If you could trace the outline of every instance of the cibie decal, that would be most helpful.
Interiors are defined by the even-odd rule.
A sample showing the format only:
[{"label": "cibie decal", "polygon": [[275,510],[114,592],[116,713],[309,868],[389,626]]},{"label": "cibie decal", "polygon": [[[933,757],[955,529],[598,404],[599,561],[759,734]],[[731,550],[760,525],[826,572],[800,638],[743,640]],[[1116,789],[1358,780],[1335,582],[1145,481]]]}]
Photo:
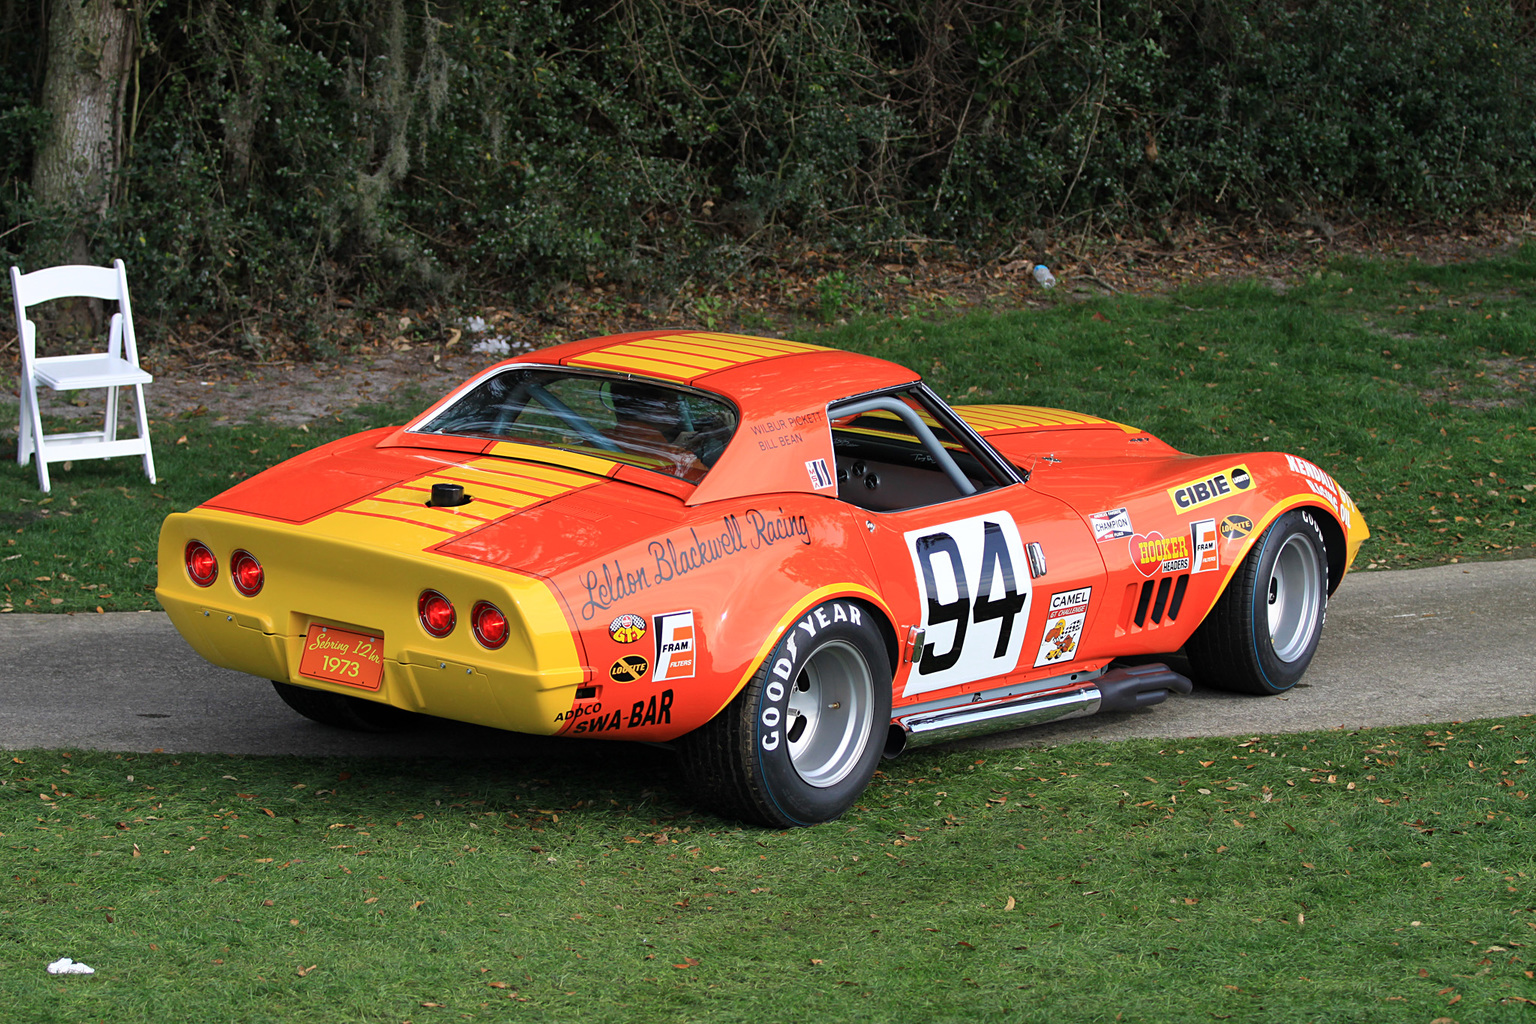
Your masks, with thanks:
[{"label": "cibie decal", "polygon": [[814,490],[821,490],[835,486],[835,480],[828,467],[826,460],[822,458],[806,461],[805,465]]},{"label": "cibie decal", "polygon": [[1194,521],[1191,525],[1191,544],[1193,551],[1193,558],[1190,571],[1195,574],[1219,569],[1219,559],[1216,524],[1214,519]]},{"label": "cibie decal", "polygon": [[627,644],[637,642],[647,634],[647,625],[644,617],[628,613],[618,615],[612,620],[609,626],[609,632],[611,639],[622,644]]},{"label": "cibie decal", "polygon": [[1252,519],[1246,516],[1233,514],[1226,517],[1220,522],[1219,531],[1224,539],[1229,541],[1236,540],[1246,537],[1250,534],[1254,526]]},{"label": "cibie decal", "polygon": [[1134,535],[1128,543],[1131,560],[1142,574],[1149,577],[1161,573],[1188,571],[1190,564],[1190,553],[1189,538],[1181,534],[1165,538],[1156,531],[1145,535]]},{"label": "cibie decal", "polygon": [[1168,493],[1176,509],[1180,512],[1186,512],[1229,496],[1246,491],[1253,486],[1252,476],[1245,465],[1238,465],[1198,480],[1189,482],[1174,488],[1168,488]]},{"label": "cibie decal", "polygon": [[653,680],[658,682],[695,677],[696,645],[694,611],[686,610],[658,615],[654,617],[656,640],[656,654]]},{"label": "cibie decal", "polygon": [[1034,665],[1038,667],[1058,662],[1063,663],[1074,659],[1082,633],[1091,595],[1091,587],[1084,587],[1075,590],[1055,593],[1051,597],[1039,650]]},{"label": "cibie decal", "polygon": [[1096,541],[1102,541],[1132,536],[1135,532],[1126,507],[1093,513],[1087,517]]},{"label": "cibie decal", "polygon": [[649,668],[649,664],[644,657],[636,655],[629,655],[616,660],[609,668],[609,678],[616,683],[627,683],[641,679]]},{"label": "cibie decal", "polygon": [[1007,673],[1017,666],[1023,645],[1032,592],[1024,546],[1012,516],[1002,510],[904,533],[923,607],[921,625],[926,639],[915,669],[908,676],[902,695],[921,693]]}]

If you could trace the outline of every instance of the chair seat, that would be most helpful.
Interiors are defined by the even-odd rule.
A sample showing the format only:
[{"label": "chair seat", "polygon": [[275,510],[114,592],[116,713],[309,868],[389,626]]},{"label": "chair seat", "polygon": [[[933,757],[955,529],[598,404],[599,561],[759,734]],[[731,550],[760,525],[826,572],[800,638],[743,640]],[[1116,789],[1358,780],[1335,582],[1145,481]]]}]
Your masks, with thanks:
[{"label": "chair seat", "polygon": [[154,379],[151,375],[123,358],[100,353],[37,358],[34,363],[34,372],[37,380],[56,391],[125,386],[151,383]]}]

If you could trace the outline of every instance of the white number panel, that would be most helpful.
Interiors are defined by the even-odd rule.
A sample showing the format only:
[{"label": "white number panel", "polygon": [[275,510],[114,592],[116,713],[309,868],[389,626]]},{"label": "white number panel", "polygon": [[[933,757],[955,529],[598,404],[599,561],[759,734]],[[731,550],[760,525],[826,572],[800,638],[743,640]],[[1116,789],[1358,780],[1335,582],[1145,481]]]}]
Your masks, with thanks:
[{"label": "white number panel", "polygon": [[907,532],[904,536],[913,564],[918,592],[923,605],[922,627],[925,635],[921,658],[908,677],[903,697],[1009,673],[1016,667],[1024,640],[1032,592],[1026,557],[1016,524],[1008,513],[1000,511]]}]

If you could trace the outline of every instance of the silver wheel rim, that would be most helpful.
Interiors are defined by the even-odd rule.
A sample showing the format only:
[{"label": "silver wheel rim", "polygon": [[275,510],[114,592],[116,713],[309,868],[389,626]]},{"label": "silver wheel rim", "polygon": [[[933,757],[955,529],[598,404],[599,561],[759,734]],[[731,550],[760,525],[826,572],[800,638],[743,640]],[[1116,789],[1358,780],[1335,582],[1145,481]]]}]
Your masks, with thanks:
[{"label": "silver wheel rim", "polygon": [[1275,655],[1282,662],[1294,662],[1308,650],[1318,629],[1322,596],[1321,571],[1315,546],[1304,535],[1294,535],[1286,540],[1274,562],[1267,588],[1267,624]]},{"label": "silver wheel rim", "polygon": [[873,678],[865,658],[852,644],[841,640],[829,642],[811,655],[790,690],[786,720],[787,745],[792,765],[805,783],[818,788],[832,787],[848,776],[863,756],[870,735],[873,710]]}]

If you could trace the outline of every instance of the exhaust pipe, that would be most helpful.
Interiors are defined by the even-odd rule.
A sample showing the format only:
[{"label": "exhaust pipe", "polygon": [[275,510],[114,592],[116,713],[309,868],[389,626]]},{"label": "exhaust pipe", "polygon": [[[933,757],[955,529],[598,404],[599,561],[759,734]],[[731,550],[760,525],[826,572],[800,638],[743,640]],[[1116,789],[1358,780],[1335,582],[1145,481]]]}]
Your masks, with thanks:
[{"label": "exhaust pipe", "polygon": [[957,705],[939,709],[930,709],[893,721],[884,754],[890,758],[908,749],[1110,711],[1130,710],[1162,703],[1172,692],[1187,696],[1192,690],[1192,681],[1159,663],[1113,669],[1100,675],[1087,686],[1066,692],[1004,697],[989,702]]}]

